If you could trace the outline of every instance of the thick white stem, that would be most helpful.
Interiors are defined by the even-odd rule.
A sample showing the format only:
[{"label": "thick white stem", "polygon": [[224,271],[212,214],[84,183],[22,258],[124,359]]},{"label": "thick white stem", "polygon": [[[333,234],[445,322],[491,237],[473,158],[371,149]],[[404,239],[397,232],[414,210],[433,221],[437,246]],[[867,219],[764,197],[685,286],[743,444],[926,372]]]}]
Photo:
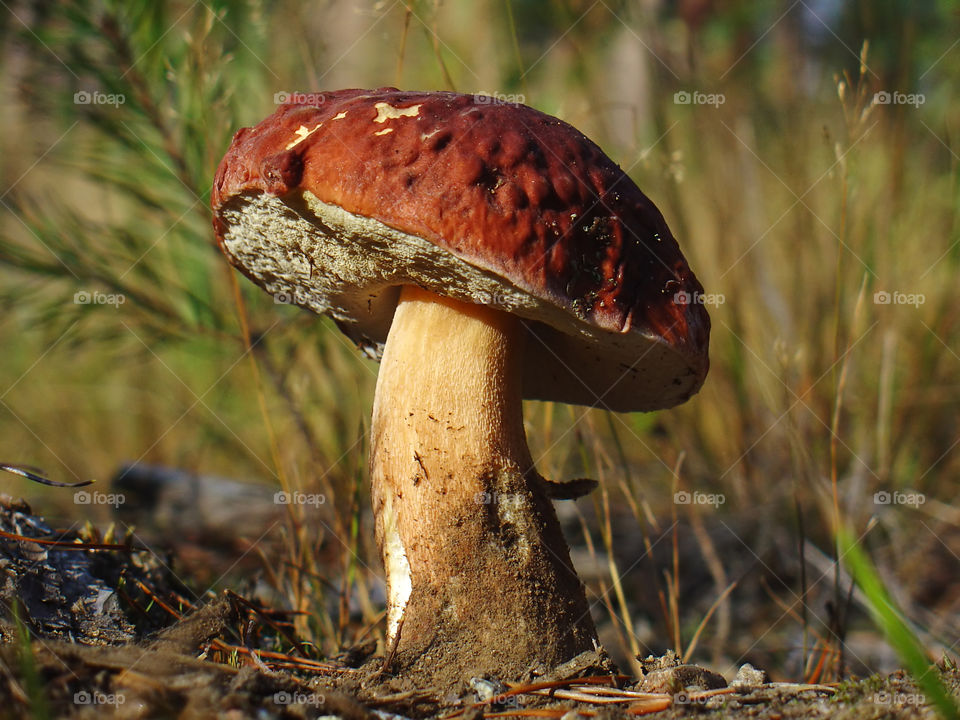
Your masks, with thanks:
[{"label": "thick white stem", "polygon": [[502,311],[439,297],[414,287],[403,288],[382,358],[373,411],[371,449],[371,490],[379,544],[386,571],[388,595],[388,640],[404,663],[442,664],[452,674],[502,672],[519,675],[533,663],[556,664],[593,647],[595,633],[581,585],[570,565],[567,547],[551,504],[534,469],[524,433],[522,418],[521,363],[525,330],[520,320]]},{"label": "thick white stem", "polygon": [[490,498],[484,475],[509,467],[524,474],[531,465],[522,426],[520,384],[520,355],[523,338],[520,321],[506,313],[437,296],[415,287],[403,288],[382,360],[373,412],[372,465],[375,485],[383,487],[379,517],[381,547],[386,567],[388,591],[388,637],[394,637],[413,585],[408,551],[398,529],[400,505],[422,517],[421,525],[458,505],[477,512]]}]

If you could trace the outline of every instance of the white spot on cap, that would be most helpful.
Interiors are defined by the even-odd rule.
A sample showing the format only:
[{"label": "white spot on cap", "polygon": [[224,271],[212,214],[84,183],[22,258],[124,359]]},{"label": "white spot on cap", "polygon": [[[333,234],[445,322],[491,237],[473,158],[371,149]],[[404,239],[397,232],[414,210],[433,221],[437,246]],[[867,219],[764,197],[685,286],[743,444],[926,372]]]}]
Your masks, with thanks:
[{"label": "white spot on cap", "polygon": [[322,123],[318,123],[313,129],[309,129],[304,125],[300,125],[299,128],[294,132],[298,137],[287,145],[284,149],[288,150],[296,146],[321,127]]},{"label": "white spot on cap", "polygon": [[419,115],[421,104],[414,105],[406,108],[400,108],[394,107],[385,102],[377,102],[374,107],[377,111],[377,116],[373,121],[377,123],[381,123],[391,119],[397,119],[403,117],[415,117]]},{"label": "white spot on cap", "polygon": [[375,136],[382,136],[387,134],[393,132],[393,128],[386,128],[382,130],[374,133]]},{"label": "white spot on cap", "polygon": [[338,120],[346,118],[347,114],[346,112],[340,112],[339,114],[332,118],[332,120]]}]

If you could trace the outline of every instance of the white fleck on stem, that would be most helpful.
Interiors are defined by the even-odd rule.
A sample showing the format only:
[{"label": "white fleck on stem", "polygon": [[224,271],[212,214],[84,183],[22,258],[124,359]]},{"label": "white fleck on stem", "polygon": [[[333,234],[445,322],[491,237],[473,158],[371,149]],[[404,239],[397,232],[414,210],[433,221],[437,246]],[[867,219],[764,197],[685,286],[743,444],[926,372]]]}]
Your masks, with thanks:
[{"label": "white fleck on stem", "polygon": [[410,569],[405,550],[398,531],[396,515],[391,496],[384,497],[382,524],[383,530],[382,551],[386,574],[388,579],[387,616],[387,637],[391,643],[396,636],[405,607],[410,596],[412,585]]}]

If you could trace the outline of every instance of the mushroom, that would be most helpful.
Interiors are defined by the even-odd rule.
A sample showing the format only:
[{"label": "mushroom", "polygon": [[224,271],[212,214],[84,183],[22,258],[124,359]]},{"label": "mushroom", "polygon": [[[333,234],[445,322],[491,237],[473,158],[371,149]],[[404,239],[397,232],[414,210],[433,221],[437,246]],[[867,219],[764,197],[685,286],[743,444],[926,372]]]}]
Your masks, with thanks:
[{"label": "mushroom", "polygon": [[707,371],[709,319],[699,298],[702,290],[657,208],[597,146],[572,126],[533,109],[481,96],[388,89],[345,90],[310,96],[314,104],[285,104],[256,127],[239,130],[219,167],[211,197],[217,241],[231,263],[256,284],[305,308],[331,316],[342,331],[381,364],[374,398],[370,464],[372,502],[388,592],[387,640],[400,670],[453,681],[484,673],[516,678],[537,664],[547,669],[597,645],[596,631],[550,498],[560,492],[537,473],[527,445],[522,416],[522,399],[551,400],[623,411],[647,411],[681,404],[701,387]]}]

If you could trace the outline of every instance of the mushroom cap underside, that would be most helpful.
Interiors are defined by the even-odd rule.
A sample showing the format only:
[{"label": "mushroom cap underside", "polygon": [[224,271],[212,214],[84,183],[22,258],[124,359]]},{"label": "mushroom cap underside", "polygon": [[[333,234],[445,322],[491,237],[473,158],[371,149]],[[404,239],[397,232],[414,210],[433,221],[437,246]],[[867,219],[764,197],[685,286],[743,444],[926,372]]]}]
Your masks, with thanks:
[{"label": "mushroom cap underside", "polygon": [[333,317],[344,332],[375,358],[381,354],[402,284],[413,284],[469,302],[493,306],[522,317],[528,330],[523,387],[525,397],[605,407],[618,411],[648,410],[680,404],[700,388],[706,373],[709,317],[699,301],[703,291],[656,207],[596,145],[566,123],[524,106],[496,104],[475,96],[436,92],[413,93],[384,89],[327,92],[319,105],[284,105],[258,126],[239,131],[218,170],[212,198],[217,239],[232,264],[276,297]]}]

